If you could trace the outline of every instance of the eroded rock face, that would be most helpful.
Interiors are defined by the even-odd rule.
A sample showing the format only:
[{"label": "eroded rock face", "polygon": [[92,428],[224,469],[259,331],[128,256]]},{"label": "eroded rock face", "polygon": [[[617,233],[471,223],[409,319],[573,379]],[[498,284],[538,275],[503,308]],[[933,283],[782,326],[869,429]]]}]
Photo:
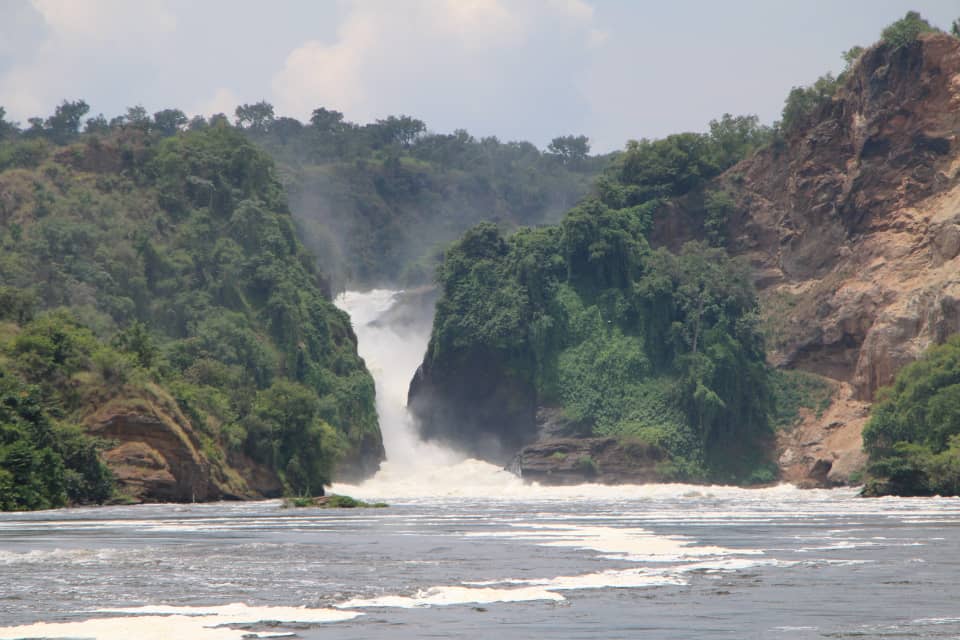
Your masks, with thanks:
[{"label": "eroded rock face", "polygon": [[110,441],[114,445],[104,453],[104,460],[113,472],[122,493],[137,501],[170,501],[179,502],[253,498],[279,494],[279,482],[273,474],[251,463],[250,483],[226,462],[211,460],[204,452],[200,439],[186,418],[174,407],[145,398],[127,399],[122,402],[108,402],[87,420],[89,433]]},{"label": "eroded rock face", "polygon": [[184,501],[213,499],[221,495],[211,478],[210,463],[200,451],[199,442],[187,432],[171,421],[163,418],[146,406],[139,409],[106,415],[91,431],[98,436],[116,441],[120,444],[105,454],[106,461],[110,464],[119,483],[134,496],[144,499],[166,501]]},{"label": "eroded rock face", "polygon": [[782,146],[767,149],[732,168],[724,180],[738,179],[728,187],[739,196],[740,213],[731,223],[732,251],[748,257],[763,275],[759,281],[767,307],[782,315],[783,335],[772,344],[771,360],[777,365],[796,366],[852,383],[858,399],[871,400],[877,388],[890,383],[896,372],[930,344],[959,329],[957,295],[960,242],[960,40],[935,33],[896,51],[883,44],[866,51],[833,101]]},{"label": "eroded rock face", "polygon": [[[930,34],[894,52],[886,44],[869,49],[851,72],[839,94],[783,145],[764,150],[731,169],[722,179],[738,197],[739,213],[729,222],[730,251],[748,258],[758,275],[757,282],[771,327],[770,362],[777,366],[802,368],[848,385],[834,403],[839,407],[858,401],[868,408],[878,388],[891,383],[898,370],[960,327],[960,40],[943,34]],[[831,438],[829,431],[858,434],[867,418],[857,412],[805,422],[805,429],[820,432],[818,447],[782,444],[784,456],[799,455],[810,481],[826,485],[849,474],[850,460],[861,458],[859,437]],[[803,475],[796,461],[781,461],[787,477],[799,481]]]},{"label": "eroded rock face", "polygon": [[854,399],[852,385],[842,382],[835,391],[833,404],[820,415],[804,410],[800,424],[778,434],[778,460],[783,480],[803,486],[835,486],[848,484],[856,479],[855,474],[862,469],[866,461],[866,457],[862,450],[862,430],[869,416],[870,403]]}]

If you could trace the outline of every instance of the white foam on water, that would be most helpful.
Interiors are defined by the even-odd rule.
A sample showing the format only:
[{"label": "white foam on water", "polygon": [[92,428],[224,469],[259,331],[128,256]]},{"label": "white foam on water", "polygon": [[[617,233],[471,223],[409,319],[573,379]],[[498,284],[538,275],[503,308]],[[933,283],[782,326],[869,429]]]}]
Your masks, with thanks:
[{"label": "white foam on water", "polygon": [[205,607],[150,606],[128,608],[102,609],[90,613],[103,614],[122,614],[67,622],[46,622],[8,627],[0,627],[0,640],[18,640],[26,638],[72,639],[91,638],[98,640],[170,640],[176,638],[189,638],[193,640],[240,640],[247,638],[290,637],[288,632],[269,631],[258,634],[247,629],[234,629],[226,625],[253,625],[264,622],[311,624],[320,624],[345,621],[364,615],[359,612],[336,609],[314,609],[298,607],[255,607],[240,603],[226,605]]},{"label": "white foam on water", "polygon": [[484,532],[468,532],[465,537],[500,537],[530,541],[539,546],[575,548],[600,552],[603,558],[644,562],[671,562],[708,556],[761,555],[763,551],[755,549],[737,549],[708,545],[699,545],[694,541],[684,537],[658,535],[643,529],[582,525],[521,525],[514,529]]},{"label": "white foam on water", "polygon": [[388,595],[371,598],[352,599],[335,606],[346,609],[377,607],[400,608],[412,608],[469,604],[483,604],[508,602],[547,601],[564,601],[563,596],[545,588],[537,587],[502,588],[459,586],[436,586],[421,590],[410,596]]},{"label": "white foam on water", "polygon": [[465,582],[464,585],[473,586],[521,585],[541,586],[551,591],[561,591],[587,589],[620,588],[636,588],[653,586],[686,585],[686,581],[678,576],[672,575],[668,569],[649,570],[645,569],[612,569],[593,573],[570,576],[560,576],[548,579],[517,579],[513,578],[502,580]]},{"label": "white foam on water", "polygon": [[933,618],[921,618],[912,620],[909,624],[919,626],[935,626],[952,624],[956,624],[960,623],[960,618],[956,617],[935,617]]},{"label": "white foam on water", "polygon": [[33,550],[22,552],[0,551],[0,565],[57,563],[69,565],[76,564],[80,565],[95,564],[114,561],[116,557],[122,553],[120,550],[111,548],[101,549],[57,549],[47,550]]}]

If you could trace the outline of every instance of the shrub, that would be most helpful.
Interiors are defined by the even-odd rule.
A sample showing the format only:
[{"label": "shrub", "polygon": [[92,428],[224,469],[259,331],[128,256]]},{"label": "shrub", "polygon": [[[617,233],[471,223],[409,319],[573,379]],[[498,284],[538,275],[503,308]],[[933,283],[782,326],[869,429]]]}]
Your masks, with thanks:
[{"label": "shrub", "polygon": [[892,386],[881,390],[869,421],[863,432],[864,447],[870,458],[867,470],[870,477],[865,492],[874,495],[889,493],[905,495],[957,494],[960,489],[960,334],[952,336],[945,344],[932,348],[917,361],[901,370]]},{"label": "shrub", "polygon": [[908,45],[917,39],[920,34],[927,32],[938,31],[927,20],[923,19],[919,13],[914,11],[908,11],[904,17],[897,21],[889,25],[882,31],[881,39],[888,44],[895,50]]},{"label": "shrub", "polygon": [[780,127],[784,132],[791,132],[803,125],[818,108],[830,101],[839,86],[839,81],[832,74],[828,73],[819,78],[811,85],[804,87],[794,87],[789,93],[782,111]]},{"label": "shrub", "polygon": [[576,463],[576,469],[586,477],[594,477],[600,472],[597,463],[588,455],[579,457]]}]

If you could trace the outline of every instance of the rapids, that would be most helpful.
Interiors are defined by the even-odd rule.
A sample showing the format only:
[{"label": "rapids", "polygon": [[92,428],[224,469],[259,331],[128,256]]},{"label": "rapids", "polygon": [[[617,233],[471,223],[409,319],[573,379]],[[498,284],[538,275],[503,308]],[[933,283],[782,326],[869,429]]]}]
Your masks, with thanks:
[{"label": "rapids", "polygon": [[394,291],[342,295],[337,302],[352,315],[362,353],[377,382],[378,406],[388,458],[378,475],[357,486],[335,486],[334,491],[391,502],[388,509],[352,510],[284,509],[279,501],[121,506],[0,514],[0,639],[49,638],[237,640],[268,637],[323,638],[547,638],[551,640],[629,638],[720,640],[755,638],[810,640],[824,638],[960,638],[960,608],[955,595],[960,543],[960,499],[860,499],[854,490],[801,490],[788,485],[759,489],[678,485],[540,487],[526,484],[502,469],[420,441],[405,409],[406,386],[423,353],[430,328],[416,324],[382,322],[395,300]]}]

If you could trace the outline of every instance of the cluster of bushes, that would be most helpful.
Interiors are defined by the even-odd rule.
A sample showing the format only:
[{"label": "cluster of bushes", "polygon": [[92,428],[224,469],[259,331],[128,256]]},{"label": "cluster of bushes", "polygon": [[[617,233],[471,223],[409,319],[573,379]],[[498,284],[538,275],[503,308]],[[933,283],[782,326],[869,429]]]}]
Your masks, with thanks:
[{"label": "cluster of bushes", "polygon": [[867,469],[869,479],[864,491],[869,495],[891,494],[902,495],[960,495],[960,335],[956,335],[942,345],[933,347],[919,360],[901,370],[892,386],[881,390],[863,434],[864,446],[871,459]]}]

